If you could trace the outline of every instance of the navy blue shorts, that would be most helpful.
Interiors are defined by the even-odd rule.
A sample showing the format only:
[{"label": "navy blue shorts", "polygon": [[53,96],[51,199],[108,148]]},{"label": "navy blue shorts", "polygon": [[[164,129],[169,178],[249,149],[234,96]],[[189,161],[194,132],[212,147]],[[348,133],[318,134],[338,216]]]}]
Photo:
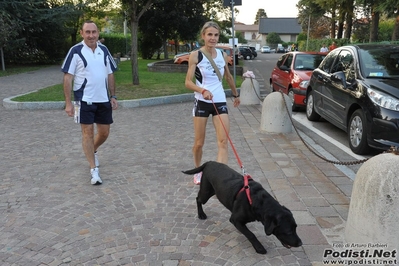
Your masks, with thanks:
[{"label": "navy blue shorts", "polygon": [[[214,104],[213,103],[209,103],[202,101],[196,99],[194,105],[193,112],[193,116],[196,117],[209,117],[210,115],[214,116],[220,114],[228,114],[228,110],[226,102],[215,103],[215,107]],[[217,111],[217,113],[215,109],[215,108],[216,105]]]},{"label": "navy blue shorts", "polygon": [[111,124],[113,123],[112,114],[112,107],[110,102],[100,103],[94,103],[88,104],[87,102],[81,101],[80,114],[80,123],[83,124],[91,124],[95,123],[100,124]]}]

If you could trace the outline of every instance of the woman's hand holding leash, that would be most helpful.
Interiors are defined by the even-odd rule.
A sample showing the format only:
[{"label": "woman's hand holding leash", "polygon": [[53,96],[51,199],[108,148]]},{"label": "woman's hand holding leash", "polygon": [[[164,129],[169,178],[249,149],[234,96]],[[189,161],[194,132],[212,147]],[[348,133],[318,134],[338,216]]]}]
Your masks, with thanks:
[{"label": "woman's hand holding leash", "polygon": [[204,99],[208,100],[212,100],[213,96],[211,92],[205,89],[203,89],[201,93],[203,95]]}]

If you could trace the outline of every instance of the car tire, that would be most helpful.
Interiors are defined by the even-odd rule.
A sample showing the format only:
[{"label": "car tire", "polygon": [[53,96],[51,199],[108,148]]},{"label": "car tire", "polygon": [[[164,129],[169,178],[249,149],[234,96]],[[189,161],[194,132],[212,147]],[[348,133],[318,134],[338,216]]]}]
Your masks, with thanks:
[{"label": "car tire", "polygon": [[288,92],[288,96],[292,102],[292,111],[295,112],[299,110],[298,106],[295,104],[294,99],[294,93],[291,87]]},{"label": "car tire", "polygon": [[309,121],[317,121],[320,119],[320,115],[316,113],[315,109],[314,108],[314,99],[313,92],[311,91],[309,91],[308,95],[307,93],[306,104],[306,115]]},{"label": "car tire", "polygon": [[367,154],[370,150],[367,140],[367,124],[365,116],[361,109],[357,109],[351,116],[348,125],[348,138],[350,149],[355,153],[361,155]]},{"label": "car tire", "polygon": [[251,58],[250,54],[249,56],[248,54],[246,57],[246,60],[250,60]]}]

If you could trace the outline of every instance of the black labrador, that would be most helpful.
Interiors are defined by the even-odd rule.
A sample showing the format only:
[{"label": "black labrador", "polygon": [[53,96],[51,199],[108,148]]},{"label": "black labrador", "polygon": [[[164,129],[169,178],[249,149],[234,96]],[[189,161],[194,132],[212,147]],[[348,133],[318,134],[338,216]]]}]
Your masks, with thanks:
[{"label": "black labrador", "polygon": [[191,175],[202,171],[202,175],[199,192],[196,199],[199,219],[206,219],[207,217],[203,210],[202,205],[206,203],[214,194],[225,207],[231,211],[230,222],[250,241],[257,253],[266,254],[266,250],[253,233],[247,228],[246,224],[255,221],[259,221],[263,224],[266,235],[275,235],[280,241],[284,247],[288,248],[301,246],[302,242],[296,232],[297,225],[291,211],[277,202],[260,184],[252,179],[249,179],[248,186],[250,193],[251,204],[244,187],[244,176],[224,164],[212,161],[210,161],[197,168],[191,170],[183,171],[183,173]]}]

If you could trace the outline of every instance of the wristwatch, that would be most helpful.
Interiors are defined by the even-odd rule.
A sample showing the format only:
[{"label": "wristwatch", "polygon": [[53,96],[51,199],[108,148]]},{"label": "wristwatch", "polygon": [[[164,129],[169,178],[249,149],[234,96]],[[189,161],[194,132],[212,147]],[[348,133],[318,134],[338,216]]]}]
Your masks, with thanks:
[{"label": "wristwatch", "polygon": [[118,98],[114,95],[113,95],[110,97],[116,99]]}]

